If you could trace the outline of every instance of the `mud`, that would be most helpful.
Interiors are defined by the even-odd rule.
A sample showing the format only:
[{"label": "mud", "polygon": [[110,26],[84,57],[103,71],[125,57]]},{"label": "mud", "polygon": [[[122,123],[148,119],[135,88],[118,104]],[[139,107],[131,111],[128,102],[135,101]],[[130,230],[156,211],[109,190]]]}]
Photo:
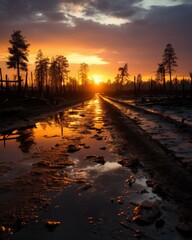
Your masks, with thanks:
[{"label": "mud", "polygon": [[[1,181],[0,216],[0,233],[1,239],[57,239],[121,239],[184,239],[190,237],[191,207],[191,179],[189,173],[153,141],[131,121],[123,116],[107,103],[103,102],[97,95],[94,99],[67,111],[58,113],[43,122],[37,123],[33,131],[35,144],[31,145],[27,152],[15,164],[15,169],[19,170],[13,175],[14,169],[11,164],[6,170],[3,165],[8,165],[5,161],[1,163],[1,177],[5,181]],[[20,169],[24,163],[28,163],[26,168]],[[190,227],[183,227],[184,224]]]}]

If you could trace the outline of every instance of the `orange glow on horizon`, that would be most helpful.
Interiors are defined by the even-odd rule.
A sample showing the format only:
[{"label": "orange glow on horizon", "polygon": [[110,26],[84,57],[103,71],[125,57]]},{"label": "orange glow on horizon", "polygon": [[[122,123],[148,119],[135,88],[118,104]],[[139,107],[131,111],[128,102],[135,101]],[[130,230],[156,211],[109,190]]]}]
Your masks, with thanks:
[{"label": "orange glow on horizon", "polygon": [[99,75],[93,75],[92,80],[93,78],[93,82],[97,85],[99,85],[102,81],[103,83],[102,77]]},{"label": "orange glow on horizon", "polygon": [[[92,48],[86,47],[81,44],[77,45],[78,44],[73,45],[73,42],[69,43],[68,41],[64,48],[63,46],[63,42],[61,46],[60,42],[54,41],[55,45],[54,47],[48,43],[34,42],[27,38],[28,42],[31,44],[29,49],[29,53],[28,60],[29,58],[28,72],[34,74],[36,57],[38,50],[42,49],[44,57],[48,57],[50,59],[57,55],[62,55],[66,57],[69,62],[69,76],[74,77],[78,80],[78,70],[81,63],[86,62],[89,66],[88,78],[93,80],[94,83],[98,85],[102,82],[106,82],[109,80],[114,83],[116,75],[120,72],[118,72],[119,67],[122,67],[125,61],[120,62],[116,59],[110,58],[106,49],[102,48]],[[148,64],[143,65],[139,65],[134,59],[127,59],[128,64],[129,68],[129,81],[132,82],[134,81],[134,77],[141,73],[143,81],[149,81],[150,79],[154,80],[157,68],[158,59],[150,59]],[[5,42],[1,49],[0,62],[0,67],[2,71],[3,76],[4,80],[7,73],[9,79],[13,79],[16,74],[16,69],[7,69],[6,63],[8,55],[9,55],[7,49],[10,45],[9,42]],[[189,79],[189,70],[185,70],[185,64],[181,62],[173,75],[173,78],[176,77],[180,80],[184,78]],[[21,72],[23,80],[25,77],[25,72]],[[168,80],[168,76],[166,76],[167,82]]]}]

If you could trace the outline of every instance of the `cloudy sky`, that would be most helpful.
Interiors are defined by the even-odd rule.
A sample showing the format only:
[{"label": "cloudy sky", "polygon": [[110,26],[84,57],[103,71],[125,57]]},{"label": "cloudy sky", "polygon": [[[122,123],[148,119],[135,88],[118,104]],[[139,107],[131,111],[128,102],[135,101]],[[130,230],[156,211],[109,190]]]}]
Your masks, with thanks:
[{"label": "cloudy sky", "polygon": [[119,68],[128,62],[130,78],[139,73],[141,73],[146,80],[150,77],[154,77],[157,66],[162,60],[162,54],[167,43],[171,43],[175,50],[178,60],[178,66],[174,75],[181,76],[187,76],[192,69],[192,0],[0,0],[0,66],[4,66],[2,62],[8,54],[7,49],[9,46],[9,39],[14,30],[21,30],[30,45],[30,50],[29,57],[31,70],[38,50],[41,48],[45,56],[51,57],[57,55],[61,55],[66,56],[70,64],[71,76],[77,76],[77,70],[80,63],[85,62],[89,64],[90,72],[90,76],[96,75],[103,79],[109,79],[113,80],[117,73]]}]

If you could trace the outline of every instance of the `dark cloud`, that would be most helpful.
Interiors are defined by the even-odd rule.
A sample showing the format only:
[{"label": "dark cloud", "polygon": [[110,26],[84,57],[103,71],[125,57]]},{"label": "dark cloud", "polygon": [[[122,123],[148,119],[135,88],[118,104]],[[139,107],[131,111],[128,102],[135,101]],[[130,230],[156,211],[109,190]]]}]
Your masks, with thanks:
[{"label": "dark cloud", "polygon": [[136,12],[140,10],[138,7],[135,7],[135,4],[143,1],[141,0],[128,0],[130,1],[124,0],[115,1],[107,0],[95,0],[90,3],[87,9],[85,9],[85,13],[88,15],[91,15],[98,12],[104,13],[104,14],[113,16],[118,17],[126,18],[131,16],[135,14]]},{"label": "dark cloud", "polygon": [[[15,1],[9,0],[0,0],[0,10],[1,8],[0,14],[1,20],[4,22],[20,22],[20,23],[28,21],[28,22],[33,21],[34,21],[38,13],[41,13],[44,18],[50,19],[59,20],[59,22],[62,18],[62,16],[58,11],[58,7],[61,2],[64,2],[61,0],[13,0]],[[37,19],[38,21],[38,16]]]},{"label": "dark cloud", "polygon": [[183,4],[183,5],[174,6],[170,7],[153,7],[149,12],[144,21],[149,23],[153,25],[157,25],[164,26],[167,24],[173,25],[176,26],[183,24],[186,25],[191,25],[192,19],[192,5],[187,5]]},{"label": "dark cloud", "polygon": [[[191,30],[192,16],[192,9],[191,0],[183,0],[183,4],[177,6],[167,7],[153,7],[148,10],[140,9],[135,7],[135,4],[142,1],[126,0],[70,0],[0,0],[1,36],[7,41],[14,30],[21,30],[26,37],[31,46],[38,44],[38,48],[42,48],[48,46],[64,46],[65,49],[78,46],[82,49],[105,49],[98,55],[105,60],[117,64],[121,61],[125,61],[129,63],[130,69],[146,69],[146,71],[156,71],[157,63],[161,61],[163,51],[166,44],[170,42],[173,46],[178,56],[178,65],[186,69],[188,68],[192,58],[192,34]],[[119,26],[99,24],[90,20],[85,20],[71,15],[67,12],[62,12],[58,10],[61,3],[73,3],[72,7],[79,6],[86,6],[83,13],[88,16],[92,16],[99,13],[112,16],[132,19],[132,22]],[[75,23],[73,27],[69,27],[68,21],[72,21]]]},{"label": "dark cloud", "polygon": [[84,6],[84,14],[87,16],[92,16],[98,13],[102,13],[108,15],[122,18],[126,18],[132,16],[136,13],[141,10],[133,5],[143,0],[120,0],[116,1],[106,0],[13,0],[0,0],[0,17],[3,22],[10,21],[8,22],[15,21],[19,22],[26,21],[34,21],[37,13],[41,13],[44,17],[45,20],[52,20],[52,19],[56,20],[61,21],[63,16],[60,14],[59,9],[60,4],[67,4],[71,3],[75,6]]}]

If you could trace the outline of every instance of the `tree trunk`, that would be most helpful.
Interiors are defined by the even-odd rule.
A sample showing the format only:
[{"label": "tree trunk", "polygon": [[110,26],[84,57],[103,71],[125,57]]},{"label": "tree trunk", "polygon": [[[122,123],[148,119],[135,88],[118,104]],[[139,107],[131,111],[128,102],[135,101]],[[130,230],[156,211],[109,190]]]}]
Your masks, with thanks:
[{"label": "tree trunk", "polygon": [[21,90],[21,80],[20,73],[19,60],[18,53],[17,55],[17,71],[18,85],[18,92],[22,91]]},{"label": "tree trunk", "polygon": [[1,86],[1,93],[3,90],[3,85],[2,72],[1,67],[0,69],[0,74]]},{"label": "tree trunk", "polygon": [[192,72],[188,73],[190,74],[190,96],[192,99]]},{"label": "tree trunk", "polygon": [[165,72],[163,74],[163,90],[165,96],[166,89],[166,85]]},{"label": "tree trunk", "polygon": [[182,84],[182,96],[184,99],[185,95],[185,79],[183,77]]}]

